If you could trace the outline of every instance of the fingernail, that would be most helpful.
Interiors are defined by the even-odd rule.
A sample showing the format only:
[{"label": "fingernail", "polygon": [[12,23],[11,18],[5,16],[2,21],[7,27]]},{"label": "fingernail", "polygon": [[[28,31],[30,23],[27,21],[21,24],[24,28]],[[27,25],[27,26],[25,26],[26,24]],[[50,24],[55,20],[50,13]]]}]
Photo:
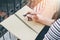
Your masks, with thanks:
[{"label": "fingernail", "polygon": [[32,16],[28,14],[27,17],[31,17]]}]

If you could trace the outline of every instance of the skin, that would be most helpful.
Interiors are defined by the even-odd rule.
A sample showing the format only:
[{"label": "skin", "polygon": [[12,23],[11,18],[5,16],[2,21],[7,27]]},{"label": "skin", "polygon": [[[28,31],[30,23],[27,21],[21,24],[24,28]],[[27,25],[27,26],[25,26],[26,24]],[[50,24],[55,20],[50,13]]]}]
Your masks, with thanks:
[{"label": "skin", "polygon": [[50,26],[55,20],[47,18],[39,14],[34,13],[32,16],[32,14],[28,14],[27,17],[30,17],[32,20],[33,21],[44,24],[45,25],[46,25]]},{"label": "skin", "polygon": [[[56,20],[52,19],[52,18],[57,11],[58,10],[57,1],[58,0],[42,0],[40,3],[42,4],[40,8],[40,11],[34,12],[29,12],[32,14],[29,14],[26,16],[32,18],[33,21],[44,24],[45,25],[51,26],[50,25]],[[39,12],[41,13],[36,13]],[[35,15],[30,15],[33,14]],[[43,10],[43,11],[42,12],[42,10]]]}]

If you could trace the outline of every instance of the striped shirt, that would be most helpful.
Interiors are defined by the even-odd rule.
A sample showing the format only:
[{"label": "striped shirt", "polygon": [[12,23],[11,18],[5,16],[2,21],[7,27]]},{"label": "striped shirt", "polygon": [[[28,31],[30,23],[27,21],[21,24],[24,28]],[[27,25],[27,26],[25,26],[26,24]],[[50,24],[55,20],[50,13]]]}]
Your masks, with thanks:
[{"label": "striped shirt", "polygon": [[60,19],[57,20],[57,21],[52,24],[48,31],[45,35],[45,36],[43,40],[60,40]]}]

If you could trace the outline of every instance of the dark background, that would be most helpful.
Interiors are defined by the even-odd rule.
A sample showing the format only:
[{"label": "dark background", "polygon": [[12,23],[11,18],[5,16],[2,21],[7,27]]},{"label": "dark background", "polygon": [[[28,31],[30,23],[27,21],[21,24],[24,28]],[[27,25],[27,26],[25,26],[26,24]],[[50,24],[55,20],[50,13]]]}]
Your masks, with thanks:
[{"label": "dark background", "polygon": [[[5,12],[8,16],[8,17],[13,14],[20,9],[29,2],[26,0],[0,0],[0,11]],[[7,31],[7,29],[5,29],[1,24],[0,27],[0,37],[4,35]],[[4,19],[5,18],[0,16],[0,21],[1,23]]]}]

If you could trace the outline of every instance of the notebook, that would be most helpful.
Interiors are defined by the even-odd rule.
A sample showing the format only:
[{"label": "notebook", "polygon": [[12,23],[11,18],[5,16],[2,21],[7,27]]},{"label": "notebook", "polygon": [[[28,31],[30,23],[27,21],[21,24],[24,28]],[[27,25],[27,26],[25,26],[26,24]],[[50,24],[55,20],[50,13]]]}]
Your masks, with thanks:
[{"label": "notebook", "polygon": [[23,40],[35,40],[35,39],[37,36],[41,31],[44,27],[45,25],[40,24],[33,21],[28,21],[23,15],[29,12],[34,11],[26,5],[21,9],[17,11],[17,12],[6,19],[2,22],[0,24],[3,26],[9,31],[20,39]]}]

